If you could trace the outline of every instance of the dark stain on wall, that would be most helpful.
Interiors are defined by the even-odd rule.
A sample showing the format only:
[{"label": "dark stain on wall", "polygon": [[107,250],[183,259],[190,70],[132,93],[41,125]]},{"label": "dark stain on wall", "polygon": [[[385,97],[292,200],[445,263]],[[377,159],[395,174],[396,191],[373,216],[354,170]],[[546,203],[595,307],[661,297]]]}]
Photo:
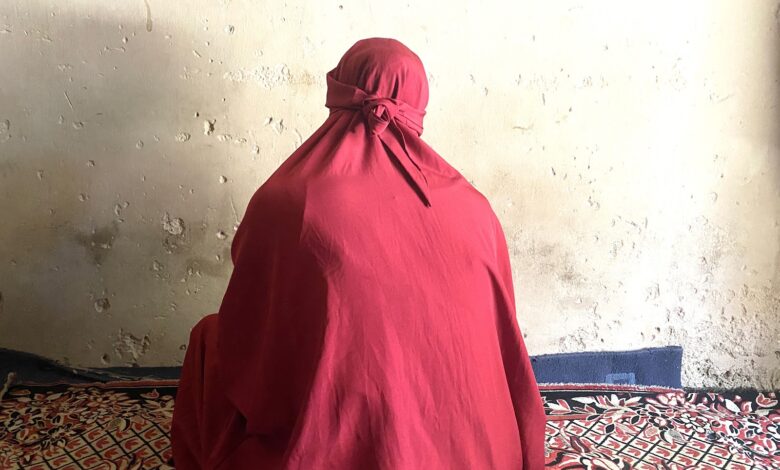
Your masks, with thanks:
[{"label": "dark stain on wall", "polygon": [[77,243],[86,249],[88,255],[96,266],[101,266],[106,257],[110,251],[119,232],[119,225],[115,222],[110,223],[112,224],[97,228],[93,228],[91,232],[85,233],[76,233],[76,239]]}]

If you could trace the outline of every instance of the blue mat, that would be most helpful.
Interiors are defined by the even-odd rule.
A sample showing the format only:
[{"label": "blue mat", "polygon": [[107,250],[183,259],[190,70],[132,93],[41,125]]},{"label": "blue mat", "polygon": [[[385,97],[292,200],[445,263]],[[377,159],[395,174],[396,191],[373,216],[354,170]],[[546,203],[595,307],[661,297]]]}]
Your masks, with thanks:
[{"label": "blue mat", "polygon": [[542,383],[581,383],[651,385],[681,388],[681,372],[682,348],[677,345],[668,347],[650,348],[628,351],[611,351],[567,353],[532,356],[531,360],[537,382]]},{"label": "blue mat", "polygon": [[[532,356],[531,360],[537,381],[541,383],[596,383],[619,384],[654,385],[679,388],[681,384],[680,376],[682,347],[665,347],[631,351],[567,353]],[[84,382],[141,378],[146,379],[178,379],[180,367],[151,368],[147,367],[129,368],[75,369],[35,355],[0,348],[0,387],[9,371],[17,373],[16,382]]]}]

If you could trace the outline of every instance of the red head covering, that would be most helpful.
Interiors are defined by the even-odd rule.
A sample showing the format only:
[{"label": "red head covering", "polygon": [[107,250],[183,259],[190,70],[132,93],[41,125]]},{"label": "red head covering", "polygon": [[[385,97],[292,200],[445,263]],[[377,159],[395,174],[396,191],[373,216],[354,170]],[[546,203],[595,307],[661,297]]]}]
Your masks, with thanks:
[{"label": "red head covering", "polygon": [[[422,133],[425,110],[428,100],[428,85],[423,65],[418,56],[395,39],[376,39],[358,41],[342,58],[337,66],[326,75],[328,88],[326,103],[332,113],[340,110],[361,112],[370,135],[377,136],[384,143],[412,181],[425,204],[430,205],[427,181],[415,158],[406,145],[403,127],[414,132],[418,138]],[[391,132],[384,132],[389,127]]]},{"label": "red head covering", "polygon": [[[216,326],[199,325],[185,361],[175,427],[180,443],[191,437],[187,423],[208,423],[195,439],[202,461],[225,468],[344,469],[537,469],[543,467],[545,422],[542,404],[516,318],[510,263],[503,231],[487,200],[420,138],[429,91],[420,58],[395,39],[374,38],[358,41],[328,74],[327,119],[268,179],[252,197],[232,245],[233,273],[218,313],[217,358],[202,337]],[[216,369],[217,383],[194,371],[200,367]]]}]

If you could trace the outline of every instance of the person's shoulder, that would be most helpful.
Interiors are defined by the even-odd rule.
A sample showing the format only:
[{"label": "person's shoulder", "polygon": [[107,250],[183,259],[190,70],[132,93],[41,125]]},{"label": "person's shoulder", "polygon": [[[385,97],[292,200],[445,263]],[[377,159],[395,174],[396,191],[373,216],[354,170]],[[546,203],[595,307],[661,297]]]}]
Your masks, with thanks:
[{"label": "person's shoulder", "polygon": [[236,231],[231,248],[231,255],[235,264],[239,252],[250,252],[261,249],[273,241],[277,247],[281,245],[278,240],[295,240],[301,229],[303,205],[299,189],[293,184],[280,184],[278,179],[270,178],[257,189],[250,198]]},{"label": "person's shoulder", "polygon": [[257,203],[276,204],[287,206],[301,204],[305,195],[305,185],[297,178],[289,178],[271,177],[256,190],[250,201],[256,201]]},{"label": "person's shoulder", "polygon": [[242,221],[247,219],[262,222],[273,222],[277,224],[287,221],[299,221],[304,206],[305,192],[301,185],[292,180],[282,180],[278,178],[269,178],[255,191],[248,201]]},{"label": "person's shoulder", "polygon": [[488,197],[482,192],[470,181],[464,178],[462,184],[462,192],[472,208],[475,211],[489,219],[496,218],[493,205]]},{"label": "person's shoulder", "polygon": [[419,138],[418,143],[428,153],[437,157],[434,162],[425,162],[429,164],[433,164],[437,179],[445,187],[454,188],[462,202],[478,211],[485,211],[494,212],[488,198],[474,186],[472,182],[428,144],[425,140]]}]

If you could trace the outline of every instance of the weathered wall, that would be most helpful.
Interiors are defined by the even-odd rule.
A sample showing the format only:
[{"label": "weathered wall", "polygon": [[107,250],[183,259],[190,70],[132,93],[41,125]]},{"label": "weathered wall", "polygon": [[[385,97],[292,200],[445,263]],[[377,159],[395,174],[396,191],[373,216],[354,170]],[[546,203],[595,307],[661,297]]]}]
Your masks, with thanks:
[{"label": "weathered wall", "polygon": [[429,74],[431,94],[424,138],[490,198],[505,228],[513,258],[520,319],[531,353],[684,345],[686,385],[780,387],[780,133],[778,115],[780,33],[777,0],[745,2],[508,2],[394,2],[364,1],[290,2],[132,0],[125,2],[5,0],[0,9],[0,346],[39,353],[80,366],[179,364],[190,327],[202,316],[217,309],[230,272],[229,245],[251,192],[326,118],[324,76],[348,47],[363,36],[397,37],[421,56]]}]

